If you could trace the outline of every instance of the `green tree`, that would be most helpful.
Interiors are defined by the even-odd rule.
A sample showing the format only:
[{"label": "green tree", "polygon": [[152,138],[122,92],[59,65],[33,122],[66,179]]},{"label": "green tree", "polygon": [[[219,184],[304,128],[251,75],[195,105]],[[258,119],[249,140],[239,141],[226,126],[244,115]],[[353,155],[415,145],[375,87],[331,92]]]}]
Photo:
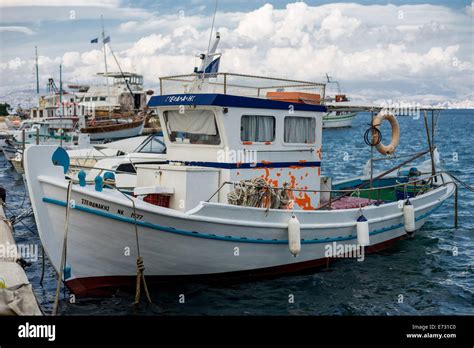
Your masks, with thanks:
[{"label": "green tree", "polygon": [[9,112],[7,111],[11,110],[11,106],[7,103],[0,103],[0,116],[8,116],[9,114]]}]

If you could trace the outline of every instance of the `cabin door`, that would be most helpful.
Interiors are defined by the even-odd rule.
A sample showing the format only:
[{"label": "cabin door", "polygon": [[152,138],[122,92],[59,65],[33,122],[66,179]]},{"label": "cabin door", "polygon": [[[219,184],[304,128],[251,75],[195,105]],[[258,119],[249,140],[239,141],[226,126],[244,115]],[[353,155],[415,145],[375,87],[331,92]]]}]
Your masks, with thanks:
[{"label": "cabin door", "polygon": [[134,97],[134,109],[136,110],[141,109],[141,95],[139,94],[135,94]]}]

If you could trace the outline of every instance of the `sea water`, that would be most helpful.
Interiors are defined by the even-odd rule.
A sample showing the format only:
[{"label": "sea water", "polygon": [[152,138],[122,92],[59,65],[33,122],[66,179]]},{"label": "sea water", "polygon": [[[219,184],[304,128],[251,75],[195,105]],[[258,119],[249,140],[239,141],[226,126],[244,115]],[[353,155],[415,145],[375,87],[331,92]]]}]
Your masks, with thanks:
[{"label": "sea water", "polygon": [[[366,255],[364,262],[358,262],[355,258],[338,260],[328,267],[303,275],[292,275],[258,281],[221,285],[191,284],[183,285],[151,286],[152,305],[143,305],[137,310],[133,307],[134,293],[119,292],[113,297],[74,299],[67,291],[62,291],[60,312],[64,315],[114,315],[135,314],[158,315],[409,315],[474,314],[474,194],[460,188],[459,197],[459,229],[454,229],[454,198],[450,199],[430,217],[424,227],[411,238],[400,242],[390,249],[379,253]],[[474,154],[472,147],[474,128],[474,110],[448,110],[442,112],[438,122],[435,140],[445,168],[464,181],[474,186]],[[370,121],[370,114],[360,113],[354,121],[352,128],[324,130],[322,175],[331,175],[336,180],[361,175],[372,150],[363,142],[363,135]],[[22,179],[0,154],[0,185],[7,189],[7,215],[16,214],[30,206]],[[32,260],[26,271],[41,305],[45,311],[51,312],[57,276],[46,257],[43,287],[40,283],[43,263],[40,256],[37,261]],[[399,117],[401,136],[397,156],[427,149],[423,117]],[[40,245],[33,217],[15,225],[15,236],[17,243]],[[384,144],[390,141],[390,127],[383,126]],[[387,166],[392,165],[391,161],[382,161]]]}]

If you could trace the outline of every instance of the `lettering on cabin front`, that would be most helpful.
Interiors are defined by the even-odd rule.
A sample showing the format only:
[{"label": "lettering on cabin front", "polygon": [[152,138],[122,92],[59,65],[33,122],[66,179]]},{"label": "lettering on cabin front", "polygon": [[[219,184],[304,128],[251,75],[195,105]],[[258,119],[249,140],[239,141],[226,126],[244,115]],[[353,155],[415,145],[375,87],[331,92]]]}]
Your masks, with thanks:
[{"label": "lettering on cabin front", "polygon": [[196,95],[183,95],[179,96],[173,95],[171,96],[167,96],[165,99],[165,101],[169,103],[182,102],[193,102],[196,97]]}]

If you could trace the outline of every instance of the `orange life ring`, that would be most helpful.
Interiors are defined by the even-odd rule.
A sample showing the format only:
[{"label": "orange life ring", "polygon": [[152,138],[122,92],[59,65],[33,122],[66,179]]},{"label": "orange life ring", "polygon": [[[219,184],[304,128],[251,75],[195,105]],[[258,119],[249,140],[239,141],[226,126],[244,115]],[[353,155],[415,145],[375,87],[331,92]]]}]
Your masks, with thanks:
[{"label": "orange life ring", "polygon": [[380,154],[386,155],[393,154],[399,142],[400,136],[400,130],[398,122],[395,116],[391,114],[385,113],[381,114],[379,113],[373,120],[372,125],[380,131],[380,126],[383,120],[389,120],[392,130],[391,142],[389,145],[385,145],[380,142],[379,136],[380,132],[372,132],[372,143],[377,144],[376,148]]}]

